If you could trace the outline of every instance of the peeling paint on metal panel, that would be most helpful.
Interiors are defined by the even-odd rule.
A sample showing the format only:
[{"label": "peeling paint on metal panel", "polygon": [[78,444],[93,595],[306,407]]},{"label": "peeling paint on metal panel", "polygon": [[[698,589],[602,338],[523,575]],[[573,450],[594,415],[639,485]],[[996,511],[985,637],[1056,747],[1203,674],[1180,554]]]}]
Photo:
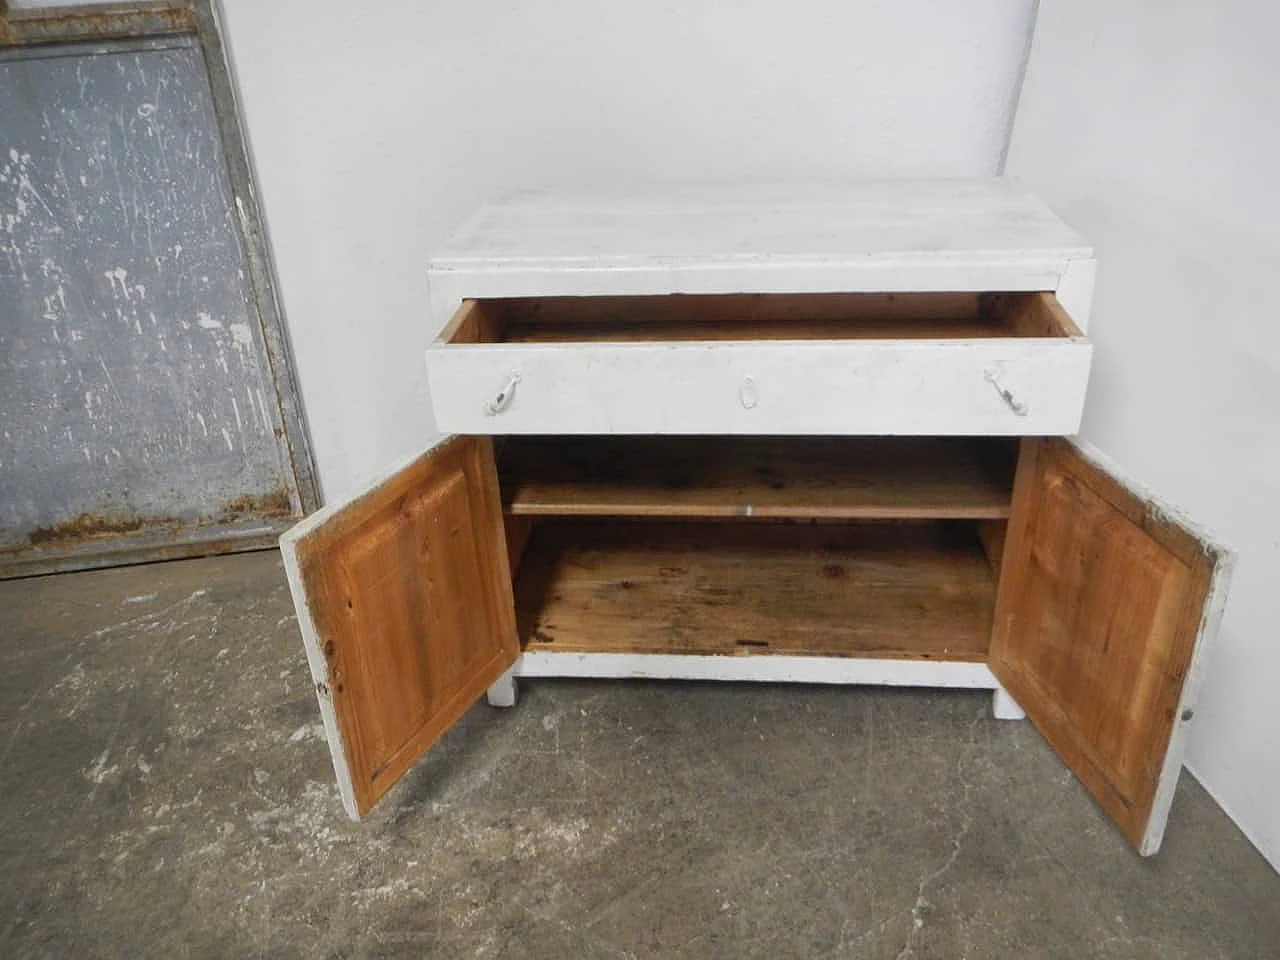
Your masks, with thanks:
[{"label": "peeling paint on metal panel", "polygon": [[227,518],[216,504],[275,495],[289,467],[277,438],[280,425],[274,385],[244,266],[245,254],[200,50],[191,38],[173,38],[152,47],[109,50],[99,44],[0,52],[0,314],[15,319],[0,332],[0,407],[7,412],[0,447],[0,551],[31,544],[105,537],[153,525],[194,527]]}]

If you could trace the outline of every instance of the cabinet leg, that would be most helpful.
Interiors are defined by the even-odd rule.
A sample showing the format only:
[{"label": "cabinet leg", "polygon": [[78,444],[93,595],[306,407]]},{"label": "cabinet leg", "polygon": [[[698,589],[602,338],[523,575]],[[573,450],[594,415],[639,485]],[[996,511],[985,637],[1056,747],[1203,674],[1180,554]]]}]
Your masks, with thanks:
[{"label": "cabinet leg", "polygon": [[1025,718],[1025,713],[1013,698],[1001,687],[997,687],[994,692],[993,699],[993,715],[996,719],[1007,720],[1019,720]]},{"label": "cabinet leg", "polygon": [[486,695],[488,704],[493,707],[508,708],[516,706],[518,696],[518,689],[513,667],[505,672],[502,676],[489,687]]}]

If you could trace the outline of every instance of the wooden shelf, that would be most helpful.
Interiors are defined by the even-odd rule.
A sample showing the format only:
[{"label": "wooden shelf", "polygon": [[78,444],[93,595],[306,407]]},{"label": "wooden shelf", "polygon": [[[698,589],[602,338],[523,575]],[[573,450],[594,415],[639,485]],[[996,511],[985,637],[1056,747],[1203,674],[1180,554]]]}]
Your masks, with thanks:
[{"label": "wooden shelf", "polygon": [[987,439],[709,438],[511,438],[502,447],[499,466],[506,512],[513,516],[586,516],[694,518],[851,519],[1001,519],[1009,516],[1015,451],[1012,443]]},{"label": "wooden shelf", "polygon": [[517,616],[522,643],[531,651],[752,655],[773,654],[984,661],[994,609],[994,582],[972,524],[927,523],[838,525],[651,523],[552,521],[537,526],[522,561],[516,587]]}]

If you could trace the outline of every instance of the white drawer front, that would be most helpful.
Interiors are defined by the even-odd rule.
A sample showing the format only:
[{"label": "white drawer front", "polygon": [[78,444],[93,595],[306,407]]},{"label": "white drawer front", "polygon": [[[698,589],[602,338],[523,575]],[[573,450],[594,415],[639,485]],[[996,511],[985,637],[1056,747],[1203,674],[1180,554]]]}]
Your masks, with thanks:
[{"label": "white drawer front", "polygon": [[472,434],[1035,435],[1075,434],[1082,414],[1092,348],[1086,338],[937,340],[500,344],[436,344],[427,353],[429,385],[438,428],[444,432]]}]

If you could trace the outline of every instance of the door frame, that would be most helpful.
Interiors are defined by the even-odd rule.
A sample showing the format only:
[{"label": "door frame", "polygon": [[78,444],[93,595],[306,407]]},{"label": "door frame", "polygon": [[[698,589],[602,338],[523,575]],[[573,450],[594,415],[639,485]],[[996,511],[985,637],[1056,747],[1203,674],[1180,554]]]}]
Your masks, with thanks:
[{"label": "door frame", "polygon": [[293,359],[246,141],[240,120],[239,102],[229,58],[223,40],[217,0],[172,0],[16,10],[0,0],[0,50],[88,42],[111,44],[178,36],[193,37],[202,55],[223,157],[236,208],[234,214],[252,297],[251,306],[261,332],[283,435],[277,437],[289,502],[289,513],[183,529],[177,534],[162,528],[123,530],[105,537],[101,532],[17,551],[0,558],[0,579],[273,547],[279,534],[321,504],[320,490]]}]

